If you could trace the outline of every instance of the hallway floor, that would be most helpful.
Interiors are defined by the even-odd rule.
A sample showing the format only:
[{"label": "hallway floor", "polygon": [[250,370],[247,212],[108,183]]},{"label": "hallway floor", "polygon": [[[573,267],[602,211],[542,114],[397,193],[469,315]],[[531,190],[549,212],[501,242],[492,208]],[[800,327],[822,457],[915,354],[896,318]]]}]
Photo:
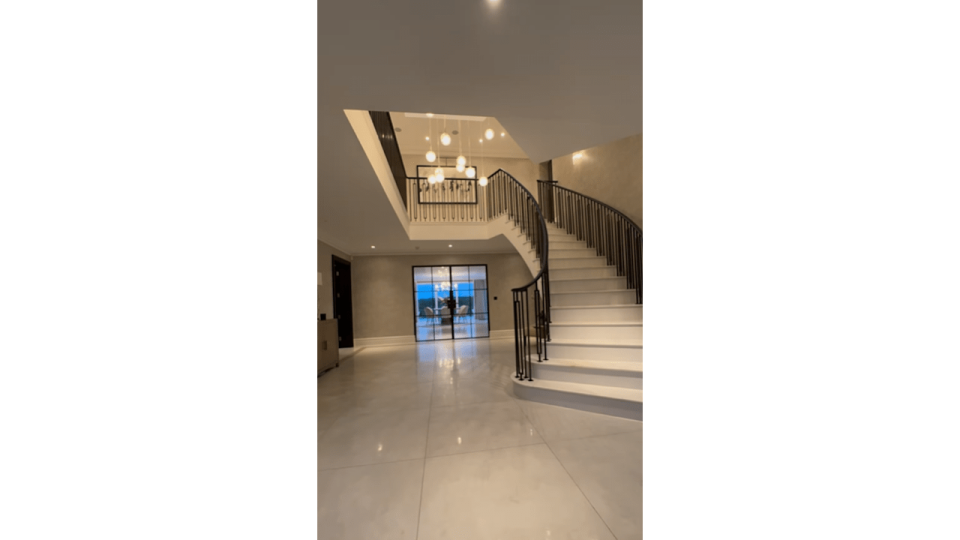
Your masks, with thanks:
[{"label": "hallway floor", "polygon": [[576,540],[640,540],[642,529],[642,422],[618,418],[514,399],[510,377],[514,371],[513,340],[479,339],[364,349],[318,379],[318,538],[326,540],[450,539],[463,540]]}]

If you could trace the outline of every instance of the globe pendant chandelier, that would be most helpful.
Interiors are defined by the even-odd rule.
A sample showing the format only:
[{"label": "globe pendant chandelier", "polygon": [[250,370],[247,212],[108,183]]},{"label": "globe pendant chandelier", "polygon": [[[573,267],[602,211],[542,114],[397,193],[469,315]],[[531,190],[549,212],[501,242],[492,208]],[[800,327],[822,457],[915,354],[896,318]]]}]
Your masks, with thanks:
[{"label": "globe pendant chandelier", "polygon": [[[433,141],[438,140],[441,145],[437,147],[437,151],[442,146],[450,146],[452,142],[452,135],[446,131],[446,117],[438,137],[434,138],[433,125],[433,113],[428,113],[429,122],[426,140],[430,142],[430,147],[425,156],[429,164],[437,162],[437,166],[427,180],[430,185],[442,184],[445,179],[445,174],[438,161],[439,157],[433,146]],[[459,173],[464,173],[469,180],[477,177],[477,167],[468,166],[470,159],[462,153],[462,140],[463,136],[461,120],[458,119],[458,130],[453,133],[461,136],[458,142],[458,152],[455,169]],[[479,141],[481,148],[481,174],[477,184],[482,187],[489,185],[489,179],[482,174],[484,167],[484,152],[483,147],[484,139],[493,140],[495,133],[493,129],[487,127]],[[468,151],[467,155],[472,157],[472,141],[468,141]]]}]

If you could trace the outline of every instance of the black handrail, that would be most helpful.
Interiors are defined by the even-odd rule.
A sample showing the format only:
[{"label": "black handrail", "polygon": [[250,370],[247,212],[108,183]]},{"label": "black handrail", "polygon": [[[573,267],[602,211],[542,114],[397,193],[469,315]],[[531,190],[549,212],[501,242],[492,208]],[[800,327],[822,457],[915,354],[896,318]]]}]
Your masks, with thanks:
[{"label": "black handrail", "polygon": [[548,221],[560,227],[597,250],[597,255],[605,257],[608,264],[616,267],[618,276],[626,276],[627,289],[634,289],[636,293],[636,303],[643,304],[643,238],[642,229],[626,215],[607,204],[590,197],[558,185],[556,180],[543,181],[539,180],[540,195],[546,209]]},{"label": "black handrail", "polygon": [[[515,223],[530,242],[539,260],[540,270],[528,284],[512,289],[514,315],[516,378],[532,381],[532,350],[530,339],[535,334],[536,351],[539,363],[547,360],[547,343],[549,339],[549,323],[550,303],[548,234],[545,217],[539,203],[529,190],[508,173],[500,169],[489,176],[489,188],[484,192],[487,198],[488,218],[492,219],[504,214]],[[530,303],[530,292],[533,288],[533,304]],[[535,332],[531,332],[531,323]]]}]

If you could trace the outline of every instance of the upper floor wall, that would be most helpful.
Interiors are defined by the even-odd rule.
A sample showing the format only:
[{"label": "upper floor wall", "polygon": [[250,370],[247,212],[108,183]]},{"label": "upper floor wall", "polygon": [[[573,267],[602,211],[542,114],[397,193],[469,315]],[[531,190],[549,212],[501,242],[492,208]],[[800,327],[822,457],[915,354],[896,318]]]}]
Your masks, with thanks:
[{"label": "upper floor wall", "polygon": [[[560,186],[579,192],[609,205],[624,213],[643,228],[643,180],[642,133],[609,143],[557,158],[552,161],[553,179],[558,181]],[[574,158],[579,153],[580,157]]]}]

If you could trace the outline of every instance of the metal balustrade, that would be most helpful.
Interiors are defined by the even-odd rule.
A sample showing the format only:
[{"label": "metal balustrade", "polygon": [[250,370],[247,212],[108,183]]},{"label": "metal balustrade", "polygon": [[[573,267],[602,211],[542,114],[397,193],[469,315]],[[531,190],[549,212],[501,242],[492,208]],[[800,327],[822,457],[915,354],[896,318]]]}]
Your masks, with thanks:
[{"label": "metal balustrade", "polygon": [[443,183],[430,184],[426,178],[408,177],[407,182],[407,202],[408,216],[413,223],[458,223],[483,222],[487,221],[488,211],[487,187],[481,187],[476,179],[446,179]]},{"label": "metal balustrade", "polygon": [[540,270],[529,284],[512,289],[517,379],[532,381],[532,359],[535,351],[538,362],[547,361],[547,345],[550,339],[549,239],[546,223],[553,223],[605,257],[608,264],[616,268],[618,276],[626,277],[627,288],[636,290],[636,302],[642,305],[643,283],[643,230],[620,211],[595,199],[559,186],[556,181],[538,181],[538,198],[509,174],[501,169],[490,175],[488,186],[480,186],[476,179],[450,178],[441,183],[431,184],[424,178],[408,178],[408,212],[412,223],[480,223],[506,216],[515,224],[530,244],[539,262]]},{"label": "metal balustrade", "polygon": [[636,290],[636,304],[643,304],[643,238],[642,229],[626,215],[607,204],[577,192],[559,186],[556,181],[542,181],[538,182],[540,199],[546,209],[548,222],[553,223],[578,239],[586,242],[587,246],[596,249],[598,255],[606,258],[607,264],[616,267],[618,276],[626,277],[627,288]]}]

